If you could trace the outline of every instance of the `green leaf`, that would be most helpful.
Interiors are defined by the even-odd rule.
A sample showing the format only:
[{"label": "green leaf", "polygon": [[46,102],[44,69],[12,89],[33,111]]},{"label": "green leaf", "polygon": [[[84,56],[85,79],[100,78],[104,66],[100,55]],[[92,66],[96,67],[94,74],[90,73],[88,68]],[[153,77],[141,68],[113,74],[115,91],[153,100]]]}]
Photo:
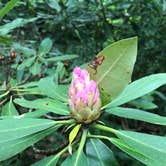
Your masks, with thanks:
[{"label": "green leaf", "polygon": [[11,9],[15,7],[15,6],[19,0],[10,0],[10,1],[6,3],[5,7],[3,7],[0,11],[0,19],[2,19]]},{"label": "green leaf", "polygon": [[146,110],[158,108],[159,107],[155,104],[153,102],[142,99],[139,99],[129,102],[129,104],[135,107],[145,109]]},{"label": "green leaf", "polygon": [[84,129],[81,137],[81,141],[80,139],[78,150],[74,153],[73,154],[73,155],[67,158],[62,164],[62,166],[65,166],[69,164],[69,166],[83,166],[88,165],[87,160],[87,158],[84,153],[83,150],[86,140],[88,130],[86,129]]},{"label": "green leaf", "polygon": [[86,152],[89,166],[90,165],[106,166],[110,166],[110,162],[111,164],[111,166],[118,166],[118,164],[115,158],[113,153],[103,142],[98,139],[91,139],[87,142],[86,147]]},{"label": "green leaf", "polygon": [[121,150],[125,152],[131,156],[138,160],[146,165],[150,165],[152,166],[153,164],[153,160],[149,158],[147,157],[149,156],[145,156],[139,152],[135,151],[136,150],[130,147],[121,140],[116,138],[109,138],[111,139],[107,139],[109,140],[116,146],[121,149]]},{"label": "green leaf", "polygon": [[50,127],[54,125],[55,125],[55,121],[50,120],[42,119],[20,118],[5,118],[7,119],[0,120],[0,144],[2,144],[8,141],[9,141],[24,137],[31,134],[41,131]]},{"label": "green leaf", "polygon": [[36,18],[25,19],[21,18],[18,18],[9,23],[8,23],[4,25],[0,26],[0,35],[6,35],[11,32],[16,28],[21,27],[28,23],[36,21],[38,18],[34,17]]},{"label": "green leaf", "polygon": [[120,130],[122,131],[116,131],[115,134],[128,146],[135,151],[143,155],[143,156],[147,156],[149,159],[150,160],[146,162],[154,161],[148,165],[151,165],[155,166],[156,165],[161,166],[165,166],[166,160],[166,137],[164,137],[152,135],[140,133],[128,131],[124,131]]},{"label": "green leaf", "polygon": [[75,126],[72,130],[69,135],[69,143],[71,144],[77,135],[81,126],[81,124],[79,124]]},{"label": "green leaf", "polygon": [[51,155],[53,156],[46,157],[43,159],[31,165],[32,166],[55,166],[57,164],[59,157],[60,156],[55,155]]},{"label": "green leaf", "polygon": [[117,107],[114,108],[106,109],[106,113],[107,112],[114,115],[121,117],[127,118],[129,119],[133,119],[143,121],[154,124],[161,125],[166,125],[166,117],[163,117],[159,115],[152,113],[146,112],[142,110],[129,108]]},{"label": "green leaf", "polygon": [[72,154],[72,146],[71,145],[74,140],[76,137],[80,129],[81,125],[82,124],[79,124],[75,126],[72,130],[69,135],[69,153]]},{"label": "green leaf", "polygon": [[14,105],[12,101],[12,99],[11,97],[9,102],[4,105],[6,106],[3,106],[1,114],[1,116],[6,116],[19,115],[19,114]]},{"label": "green leaf", "polygon": [[166,84],[166,73],[161,73],[159,74],[155,74],[148,76],[142,78],[133,82],[127,86],[123,92],[114,100],[109,104],[108,103],[107,107],[113,107],[121,105],[135,99],[140,97],[152,91],[165,84]]},{"label": "green leaf", "polygon": [[46,61],[50,63],[51,62],[55,62],[62,61],[71,60],[79,57],[77,56],[79,55],[70,54],[72,55],[66,55],[58,56],[50,58],[47,58]]},{"label": "green leaf", "polygon": [[52,48],[52,44],[53,44],[51,39],[49,38],[45,38],[41,43],[39,47],[39,56],[43,56],[47,54],[51,49]]},{"label": "green leaf", "polygon": [[40,64],[37,62],[35,62],[29,69],[32,74],[35,75],[40,74],[41,70],[41,64]]},{"label": "green leaf", "polygon": [[64,76],[65,78],[66,70],[63,63],[61,62],[57,62],[57,67],[55,73],[55,81],[58,85],[59,80],[63,80]]},{"label": "green leaf", "polygon": [[37,87],[38,85],[38,81],[33,81],[35,82],[29,82],[19,85],[19,87],[28,88]]},{"label": "green leaf", "polygon": [[128,84],[131,80],[131,76],[136,59],[137,51],[137,38],[135,37],[133,38],[125,39],[114,43],[114,44],[110,45],[100,52],[97,56],[104,56],[104,60],[103,60],[102,64],[98,65],[97,69],[95,71],[92,67],[88,66],[87,69],[90,73],[91,77],[91,79],[95,80],[98,84],[100,89],[101,97],[104,98],[103,104],[104,103],[105,104],[116,98],[123,90]]},{"label": "green leaf", "polygon": [[143,109],[144,110],[145,109],[146,110],[159,108],[158,107],[157,105],[153,103],[154,99],[153,94],[155,93],[152,92],[150,93],[145,95],[141,97],[136,99],[129,102],[129,105],[133,106],[139,109]]},{"label": "green leaf", "polygon": [[13,46],[13,47],[17,52],[22,53],[23,56],[27,56],[28,57],[33,55],[34,57],[36,53],[34,49],[23,46],[22,45],[18,43],[14,43]]},{"label": "green leaf", "polygon": [[60,12],[61,8],[60,5],[59,5],[57,0],[46,0],[46,1],[49,6],[50,7],[56,10],[58,11],[56,12]]},{"label": "green leaf", "polygon": [[48,78],[44,78],[39,81],[39,88],[41,91],[42,92],[49,97],[56,99],[60,99],[58,100],[68,103],[68,86],[66,85],[58,85],[54,83],[54,78],[52,77],[46,77]]},{"label": "green leaf", "polygon": [[30,112],[22,114],[23,115],[19,115],[22,116],[24,118],[38,118],[46,114],[46,111],[44,110],[36,110],[31,112]]},{"label": "green leaf", "polygon": [[32,58],[29,58],[25,60],[18,66],[18,70],[22,70],[27,67],[29,67],[34,63],[35,57],[30,57]]},{"label": "green leaf", "polygon": [[58,125],[52,127],[42,131],[38,132],[37,132],[34,134],[21,138],[10,141],[5,142],[1,144],[0,142],[0,161],[6,160],[7,159],[19,153],[24,150],[28,147],[32,145],[42,139],[50,134],[59,128],[61,125],[58,124]]},{"label": "green leaf", "polygon": [[60,165],[65,166],[87,166],[88,164],[87,159],[83,151],[81,153],[79,156],[79,158],[77,162],[76,163],[77,154],[78,156],[78,151],[76,151],[76,152],[72,154],[73,155],[69,157]]},{"label": "green leaf", "polygon": [[14,102],[19,105],[23,107],[34,109],[35,109],[45,110],[45,113],[51,112],[61,115],[68,115],[69,113],[68,106],[65,104],[59,101],[47,98],[38,99],[34,100],[30,101],[32,100],[26,100],[23,98],[19,99],[15,99]]}]

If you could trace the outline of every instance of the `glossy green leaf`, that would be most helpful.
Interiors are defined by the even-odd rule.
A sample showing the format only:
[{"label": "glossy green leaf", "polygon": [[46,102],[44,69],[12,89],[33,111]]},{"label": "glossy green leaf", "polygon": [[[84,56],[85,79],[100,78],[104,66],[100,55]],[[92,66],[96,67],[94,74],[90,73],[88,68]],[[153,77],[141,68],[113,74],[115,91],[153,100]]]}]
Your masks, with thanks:
[{"label": "glossy green leaf", "polygon": [[44,138],[53,132],[61,126],[61,125],[58,124],[58,125],[52,127],[42,131],[38,132],[37,132],[34,134],[26,136],[25,137],[13,140],[4,142],[5,143],[0,143],[0,161],[6,160],[7,159],[19,153],[35,143]]},{"label": "glossy green leaf", "polygon": [[19,115],[22,116],[24,118],[37,118],[41,117],[41,116],[46,114],[48,112],[45,110],[36,110],[31,112],[30,112],[22,114],[23,115]]},{"label": "glossy green leaf", "polygon": [[46,55],[51,49],[52,48],[52,44],[53,44],[51,39],[49,38],[45,38],[41,43],[39,47],[39,55],[42,56]]},{"label": "glossy green leaf", "polygon": [[0,11],[0,16],[1,20],[12,8],[14,8],[19,0],[10,0],[10,1],[6,3],[5,7],[3,7]]},{"label": "glossy green leaf", "polygon": [[142,78],[133,82],[127,86],[123,92],[114,100],[109,104],[108,103],[107,107],[113,107],[121,105],[135,99],[140,97],[146,94],[147,94],[152,91],[165,84],[166,84],[166,73],[161,73],[159,74],[155,74],[148,76]]},{"label": "glossy green leaf", "polygon": [[6,116],[19,115],[19,114],[14,105],[12,101],[12,97],[9,102],[4,105],[2,109],[1,116]]},{"label": "glossy green leaf", "polygon": [[98,139],[91,139],[87,142],[86,147],[86,152],[88,161],[88,165],[91,166],[89,165],[102,166],[118,166],[118,164],[111,149],[108,148],[103,142]]},{"label": "glossy green leaf", "polygon": [[41,91],[42,92],[49,97],[56,99],[60,99],[59,100],[67,103],[68,101],[68,86],[66,85],[59,85],[55,84],[54,79],[53,77],[46,77],[48,78],[44,78],[39,81],[39,88]]},{"label": "glossy green leaf", "polygon": [[71,155],[72,153],[72,145],[71,145],[74,140],[76,137],[80,129],[81,125],[82,124],[79,124],[77,125],[73,128],[69,134],[69,143],[68,150]]},{"label": "glossy green leaf", "polygon": [[1,120],[0,121],[0,144],[1,144],[8,141],[13,140],[24,137],[31,134],[41,131],[50,127],[54,125],[55,125],[55,121],[43,119],[39,119],[23,118],[15,117],[17,118],[8,118]]},{"label": "glossy green leaf", "polygon": [[112,143],[123,151],[125,152],[136,159],[145,164],[145,165],[154,166],[153,164],[153,160],[147,156],[145,156],[139,152],[138,152],[133,148],[132,148],[126,144],[121,140],[116,138],[109,138],[111,139],[107,139],[111,141],[111,143]]},{"label": "glossy green leaf", "polygon": [[19,99],[15,99],[14,102],[19,105],[23,107],[34,109],[46,110],[45,111],[47,112],[45,113],[51,112],[61,115],[67,115],[69,114],[69,110],[67,104],[65,104],[59,101],[48,98],[45,98],[33,100],[26,100],[23,98]]},{"label": "glossy green leaf", "polygon": [[87,158],[82,150],[81,155],[80,153],[79,158],[77,162],[76,160],[78,151],[77,151],[74,153],[65,160],[61,165],[64,166],[87,166],[88,165]]},{"label": "glossy green leaf", "polygon": [[89,65],[87,68],[90,73],[92,79],[96,81],[98,83],[100,90],[102,98],[104,97],[103,102],[104,104],[109,102],[117,97],[123,90],[128,84],[131,80],[131,76],[136,59],[137,51],[137,39],[135,36],[134,38],[130,38],[118,41],[111,45],[110,45],[100,52],[97,56],[104,56],[104,60],[103,60],[102,64],[98,65],[97,70],[95,70]]},{"label": "glossy green leaf", "polygon": [[81,126],[81,124],[79,124],[75,126],[72,130],[69,135],[69,143],[71,144],[77,135]]},{"label": "glossy green leaf", "polygon": [[133,119],[142,121],[154,124],[162,125],[166,125],[166,117],[161,116],[153,113],[146,112],[142,110],[130,108],[116,107],[114,108],[106,109],[106,113],[107,112],[114,115],[121,117],[127,118],[129,119]]},{"label": "glossy green leaf", "polygon": [[147,110],[154,109],[158,108],[159,107],[155,104],[153,102],[142,99],[139,99],[129,102],[129,104],[137,108],[139,108]]},{"label": "glossy green leaf", "polygon": [[157,136],[153,135],[140,133],[128,131],[124,131],[120,130],[122,131],[116,131],[115,134],[128,146],[135,151],[143,155],[143,156],[147,156],[149,158],[149,162],[151,160],[154,162],[150,164],[154,166],[156,165],[161,166],[165,166],[166,160],[166,137]]}]

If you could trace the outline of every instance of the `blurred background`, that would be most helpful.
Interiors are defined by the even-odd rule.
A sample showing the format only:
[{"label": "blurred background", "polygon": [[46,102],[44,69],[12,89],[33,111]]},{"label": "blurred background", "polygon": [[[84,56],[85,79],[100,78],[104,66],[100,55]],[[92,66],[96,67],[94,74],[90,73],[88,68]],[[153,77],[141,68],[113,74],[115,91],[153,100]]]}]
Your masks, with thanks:
[{"label": "blurred background", "polygon": [[[18,51],[19,44],[22,46],[30,48],[38,48],[39,43],[46,37],[50,37],[53,42],[52,51],[54,56],[62,54],[75,54],[79,55],[79,61],[78,59],[73,63],[81,64],[90,60],[104,47],[118,40],[134,36],[138,36],[139,42],[138,57],[134,75],[138,77],[152,73],[165,72],[166,68],[166,21],[166,1],[164,0],[106,0],[90,0],[86,1],[82,0],[60,0],[56,1],[52,0],[25,0],[27,1],[17,3],[16,7],[7,14],[1,21],[0,31],[1,51],[8,51],[7,46],[11,47],[11,43],[14,44]],[[7,1],[3,0],[0,3],[1,9]],[[9,44],[4,44],[1,42],[9,42]],[[8,22],[9,24],[5,26]]]},{"label": "blurred background", "polygon": [[[133,75],[133,80],[154,73],[166,72],[166,0],[78,0],[27,0],[18,2],[15,7],[0,20],[0,85],[9,80],[6,75],[10,75],[10,83],[17,82],[24,82],[38,80],[43,77],[51,75],[55,73],[55,71],[59,72],[59,78],[61,83],[65,83],[69,82],[73,66],[77,65],[81,65],[88,62],[101,50],[108,45],[118,40],[134,36],[138,36],[138,56]],[[152,94],[144,97],[140,102],[130,103],[139,108],[151,109],[161,115],[166,115],[166,88],[162,87],[160,91],[156,91]],[[120,120],[116,118],[116,123],[120,123],[123,127],[136,128],[142,126],[139,130],[144,132],[153,133],[158,133],[162,134],[166,130],[160,130],[160,128],[152,125],[146,125],[142,123],[129,123],[125,120]],[[117,157],[122,160],[121,165],[127,165],[129,158],[121,154]],[[4,7],[8,0],[0,0],[0,8]],[[158,106],[152,104],[153,100]],[[109,122],[110,117],[107,117]],[[124,159],[128,160],[125,163]],[[134,162],[134,165],[138,164]]]}]

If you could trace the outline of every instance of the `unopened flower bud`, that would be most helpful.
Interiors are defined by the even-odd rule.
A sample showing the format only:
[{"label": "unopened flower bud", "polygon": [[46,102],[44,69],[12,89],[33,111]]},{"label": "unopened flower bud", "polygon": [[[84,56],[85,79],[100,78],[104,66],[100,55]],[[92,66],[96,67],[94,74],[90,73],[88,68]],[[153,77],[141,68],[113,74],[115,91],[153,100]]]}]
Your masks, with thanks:
[{"label": "unopened flower bud", "polygon": [[73,72],[73,76],[71,85],[69,89],[69,104],[73,118],[77,120],[78,122],[87,124],[92,122],[99,118],[101,112],[100,111],[101,103],[99,91],[96,82],[90,79],[89,73],[84,69],[80,69],[79,67],[75,67]]}]

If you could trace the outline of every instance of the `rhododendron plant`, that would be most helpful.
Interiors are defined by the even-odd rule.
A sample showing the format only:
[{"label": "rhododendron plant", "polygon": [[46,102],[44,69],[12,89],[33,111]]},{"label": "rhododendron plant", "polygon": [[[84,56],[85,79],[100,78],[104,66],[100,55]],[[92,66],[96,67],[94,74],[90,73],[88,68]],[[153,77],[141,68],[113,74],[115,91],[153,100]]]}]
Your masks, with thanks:
[{"label": "rhododendron plant", "polygon": [[100,115],[100,111],[101,103],[99,91],[97,85],[95,81],[91,80],[89,74],[87,70],[79,68],[80,67],[75,67],[73,73],[72,81],[71,85],[69,89],[69,104],[73,118],[82,123],[89,123],[97,119]]},{"label": "rhododendron plant", "polygon": [[[116,117],[112,118],[112,115],[125,118],[130,119],[147,122],[155,125],[166,126],[166,117],[150,112],[142,111],[143,107],[138,107],[133,105],[133,100],[138,100],[145,95],[166,83],[166,73],[162,73],[151,75],[135,81],[131,83],[131,76],[136,59],[137,51],[137,37],[126,39],[117,42],[107,47],[103,50],[83,69],[77,66],[74,68],[71,82],[68,82],[69,78],[58,78],[61,67],[54,76],[43,78],[38,82],[33,82],[29,84],[19,84],[14,86],[9,89],[2,90],[0,94],[0,98],[4,99],[4,96],[10,96],[9,104],[2,111],[0,122],[0,162],[8,159],[21,152],[27,148],[32,146],[34,157],[36,153],[46,154],[44,158],[33,165],[40,166],[60,165],[65,166],[90,166],[97,165],[108,166],[112,165],[117,166],[119,165],[113,153],[117,151],[111,145],[115,146],[142,163],[149,166],[166,166],[166,137],[142,133],[134,128],[135,132],[131,131],[130,125],[121,126],[120,120],[116,121]],[[52,142],[50,149],[38,149],[38,145],[34,144],[51,134],[53,134],[51,138]],[[18,112],[19,115],[14,113],[21,107],[25,107],[24,112]],[[67,85],[57,83],[62,79],[67,80]],[[132,106],[132,108],[127,108],[123,106]],[[152,106],[156,105],[150,101]],[[15,108],[15,103],[18,106]],[[62,143],[59,147],[59,142]]]}]

